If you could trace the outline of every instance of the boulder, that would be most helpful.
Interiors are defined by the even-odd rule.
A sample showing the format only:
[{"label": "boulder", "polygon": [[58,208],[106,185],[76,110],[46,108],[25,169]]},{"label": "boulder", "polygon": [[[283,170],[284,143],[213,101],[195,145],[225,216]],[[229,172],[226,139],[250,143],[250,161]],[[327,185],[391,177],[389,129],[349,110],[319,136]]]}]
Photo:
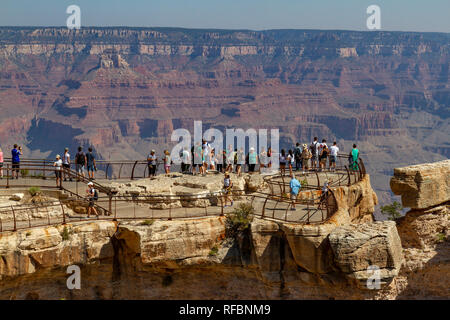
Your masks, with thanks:
[{"label": "boulder", "polygon": [[334,262],[339,270],[343,272],[348,278],[359,280],[361,284],[365,286],[367,281],[374,273],[370,268],[379,268],[380,279],[381,283],[389,281],[394,277],[398,275],[403,259],[401,241],[394,221],[378,221],[378,222],[361,224],[352,224],[341,226],[333,230],[328,237],[334,256]]},{"label": "boulder", "polygon": [[9,199],[9,200],[16,201],[21,201],[24,197],[24,193],[16,193],[12,195],[11,196]]},{"label": "boulder", "polygon": [[450,160],[445,160],[440,162],[421,164],[400,168],[394,169],[394,177],[391,177],[390,186],[394,194],[402,196],[402,203],[404,207],[419,209],[423,209],[444,203],[450,200]]}]

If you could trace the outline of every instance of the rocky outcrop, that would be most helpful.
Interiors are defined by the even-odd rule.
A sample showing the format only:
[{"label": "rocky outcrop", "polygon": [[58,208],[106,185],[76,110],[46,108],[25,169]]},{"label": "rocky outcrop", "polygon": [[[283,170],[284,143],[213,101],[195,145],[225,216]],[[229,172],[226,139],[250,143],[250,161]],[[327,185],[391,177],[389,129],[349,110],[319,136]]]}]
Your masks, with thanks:
[{"label": "rocky outcrop", "polygon": [[334,256],[334,260],[338,268],[350,278],[358,280],[365,286],[368,279],[372,276],[373,272],[369,267],[375,267],[379,273],[381,281],[390,282],[394,277],[398,275],[403,259],[401,241],[394,221],[387,222],[376,222],[368,224],[353,224],[341,226],[333,230],[329,236],[329,240]]},{"label": "rocky outcrop", "polygon": [[446,160],[438,162],[416,165],[394,169],[394,176],[391,180],[390,185],[394,194],[402,196],[402,202],[403,206],[418,209],[423,209],[448,202],[450,199],[450,160]]}]

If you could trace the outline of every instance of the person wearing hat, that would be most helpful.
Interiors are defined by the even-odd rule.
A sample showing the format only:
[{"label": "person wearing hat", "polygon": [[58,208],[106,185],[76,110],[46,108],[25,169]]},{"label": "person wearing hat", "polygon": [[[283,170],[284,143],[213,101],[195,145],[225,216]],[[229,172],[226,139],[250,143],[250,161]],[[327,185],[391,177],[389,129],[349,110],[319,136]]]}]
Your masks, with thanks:
[{"label": "person wearing hat", "polygon": [[155,152],[156,151],[152,149],[150,153],[147,158],[148,164],[149,177],[151,177],[155,176],[157,164],[157,158]]},{"label": "person wearing hat", "polygon": [[56,185],[57,187],[61,186],[62,171],[62,167],[63,163],[59,154],[57,155],[56,156],[56,160],[53,165],[55,168],[56,181]]},{"label": "person wearing hat", "polygon": [[308,148],[307,144],[303,144],[303,148],[301,156],[302,158],[302,166],[303,174],[306,172],[304,171],[309,169],[309,159],[313,158],[312,157],[312,155]]},{"label": "person wearing hat", "polygon": [[96,216],[98,216],[98,213],[95,207],[95,201],[99,200],[98,199],[98,192],[95,188],[94,190],[94,184],[91,182],[90,182],[86,185],[88,185],[88,189],[87,191],[89,202],[87,213],[88,218],[89,218],[92,211],[93,211]]}]

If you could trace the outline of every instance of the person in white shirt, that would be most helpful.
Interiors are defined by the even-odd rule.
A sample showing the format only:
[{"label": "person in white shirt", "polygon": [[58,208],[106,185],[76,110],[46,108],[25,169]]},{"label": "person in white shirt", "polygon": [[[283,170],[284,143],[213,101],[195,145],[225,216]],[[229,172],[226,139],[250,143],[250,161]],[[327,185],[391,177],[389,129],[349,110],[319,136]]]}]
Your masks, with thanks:
[{"label": "person in white shirt", "polygon": [[61,186],[62,170],[63,161],[61,159],[60,155],[56,155],[56,160],[53,165],[55,168],[56,182],[56,186],[59,187]]},{"label": "person in white shirt", "polygon": [[330,152],[329,165],[330,169],[336,170],[337,155],[338,156],[339,149],[337,146],[336,140],[330,148]]}]

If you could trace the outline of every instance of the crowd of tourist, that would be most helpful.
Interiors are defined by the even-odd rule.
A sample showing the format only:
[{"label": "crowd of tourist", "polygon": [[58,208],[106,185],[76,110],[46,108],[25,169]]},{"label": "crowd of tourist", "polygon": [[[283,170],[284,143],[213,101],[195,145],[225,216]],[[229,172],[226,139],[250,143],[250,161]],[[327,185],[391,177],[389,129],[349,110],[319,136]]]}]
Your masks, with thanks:
[{"label": "crowd of tourist", "polygon": [[[268,149],[262,148],[259,155],[252,146],[245,156],[243,148],[235,149],[230,145],[223,151],[221,155],[217,154],[215,149],[205,140],[204,140],[193,145],[190,151],[185,147],[180,153],[181,163],[181,173],[188,173],[205,175],[208,170],[226,173],[234,172],[239,175],[243,172],[243,166],[247,166],[250,173],[255,172],[257,165],[259,165],[258,172],[265,168],[271,168],[273,163],[273,156],[278,157],[280,170],[281,174],[285,175],[288,169],[291,176],[294,171],[303,171],[316,170],[320,171],[327,170],[332,171],[336,170],[336,165],[340,150],[335,141],[330,147],[325,138],[320,143],[316,136],[310,145],[297,143],[293,148],[288,150],[282,149],[278,154],[269,147]],[[154,176],[157,170],[158,160],[155,150],[151,150],[147,158],[149,173],[150,177]],[[358,170],[358,164],[359,152],[355,144],[349,156],[349,168],[352,170]],[[169,174],[173,162],[169,151],[164,149],[162,160],[164,164],[164,172]]]}]

